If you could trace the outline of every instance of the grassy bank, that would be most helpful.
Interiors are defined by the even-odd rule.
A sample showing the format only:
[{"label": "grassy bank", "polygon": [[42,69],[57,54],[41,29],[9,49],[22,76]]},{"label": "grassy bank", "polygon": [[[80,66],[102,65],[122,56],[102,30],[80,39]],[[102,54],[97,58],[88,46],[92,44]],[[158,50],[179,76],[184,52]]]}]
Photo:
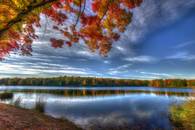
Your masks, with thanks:
[{"label": "grassy bank", "polygon": [[1,93],[0,94],[0,100],[5,100],[14,98],[13,97],[13,93],[5,92]]},{"label": "grassy bank", "polygon": [[190,100],[190,101],[183,103],[185,104],[180,105],[176,105],[171,107],[170,111],[170,115],[171,121],[172,121],[174,125],[176,130],[195,130],[195,100]]}]

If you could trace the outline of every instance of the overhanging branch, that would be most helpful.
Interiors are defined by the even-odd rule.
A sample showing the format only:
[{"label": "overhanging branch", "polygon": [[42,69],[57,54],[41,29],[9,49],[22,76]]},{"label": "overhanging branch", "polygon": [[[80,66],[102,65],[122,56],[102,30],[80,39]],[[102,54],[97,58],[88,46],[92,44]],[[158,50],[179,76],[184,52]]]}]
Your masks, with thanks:
[{"label": "overhanging branch", "polygon": [[59,1],[57,0],[49,0],[47,1],[43,0],[42,2],[35,4],[34,4],[27,6],[28,7],[24,10],[21,10],[17,17],[9,21],[6,26],[2,29],[0,29],[0,36],[1,36],[14,25],[22,21],[23,18],[35,9],[46,5],[52,3],[56,1]]}]

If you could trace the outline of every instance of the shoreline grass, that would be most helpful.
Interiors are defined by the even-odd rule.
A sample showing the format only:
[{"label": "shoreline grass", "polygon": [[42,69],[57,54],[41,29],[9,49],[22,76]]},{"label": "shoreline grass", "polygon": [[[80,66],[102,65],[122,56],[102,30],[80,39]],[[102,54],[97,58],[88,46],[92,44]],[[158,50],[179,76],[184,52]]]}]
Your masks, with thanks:
[{"label": "shoreline grass", "polygon": [[180,105],[175,105],[170,108],[170,119],[172,122],[175,128],[173,129],[178,130],[195,130],[195,100],[190,100]]},{"label": "shoreline grass", "polygon": [[3,92],[5,93],[0,93],[0,100],[6,100],[14,98],[13,97],[13,93],[7,92]]}]

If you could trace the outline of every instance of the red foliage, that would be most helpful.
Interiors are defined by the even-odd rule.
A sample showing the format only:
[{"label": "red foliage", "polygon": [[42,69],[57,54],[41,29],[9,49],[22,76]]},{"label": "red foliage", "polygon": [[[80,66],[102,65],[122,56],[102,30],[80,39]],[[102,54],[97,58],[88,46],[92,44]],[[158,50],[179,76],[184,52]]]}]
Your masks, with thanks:
[{"label": "red foliage", "polygon": [[[65,42],[69,47],[73,44],[81,41],[86,43],[92,51],[98,50],[101,54],[105,56],[110,50],[113,42],[119,40],[121,32],[124,32],[127,26],[131,21],[132,13],[131,9],[141,5],[140,4],[144,1],[142,0],[93,0],[91,5],[92,12],[90,16],[89,13],[86,13],[85,8],[88,8],[86,3],[89,2],[86,0],[59,0],[51,4],[53,5],[49,8],[44,8],[42,12],[39,12],[44,14],[50,18],[54,22],[53,28],[58,31],[64,35],[64,39],[60,39],[52,38],[50,39],[52,47],[57,48],[62,48]],[[23,28],[19,30],[9,28],[6,36],[9,39],[3,40],[0,39],[0,58],[1,58],[10,52],[16,49],[20,49],[24,54],[30,54],[32,50],[31,43],[32,45],[33,40],[39,38],[35,33],[34,24],[36,27],[40,27],[40,19],[39,15],[32,14],[27,18]],[[72,17],[76,17],[77,21],[67,23],[67,19],[75,19]],[[50,0],[44,0],[46,4]],[[5,26],[9,25],[5,23]]]},{"label": "red foliage", "polygon": [[58,40],[57,40],[53,38],[50,39],[52,47],[57,48],[62,48],[64,44],[64,41],[60,39]]}]

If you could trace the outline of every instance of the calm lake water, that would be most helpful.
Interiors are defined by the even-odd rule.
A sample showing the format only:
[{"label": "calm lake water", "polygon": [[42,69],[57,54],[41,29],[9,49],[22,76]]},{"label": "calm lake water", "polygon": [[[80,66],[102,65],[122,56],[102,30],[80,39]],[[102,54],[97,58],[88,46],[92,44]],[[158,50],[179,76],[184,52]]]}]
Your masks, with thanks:
[{"label": "calm lake water", "polygon": [[192,89],[173,89],[175,88],[168,89],[164,88],[140,87],[97,87],[99,88],[91,87],[81,87],[83,88],[73,87],[10,87],[0,87],[0,93],[8,92],[13,93],[12,97],[0,99],[2,103],[13,104],[18,101],[20,106],[31,109],[35,107],[36,102],[42,102],[42,106],[45,114],[50,115],[54,117],[61,118],[65,118],[72,121],[79,126],[87,130],[127,130],[134,129],[149,130],[158,129],[167,130],[171,130],[172,125],[169,119],[169,107],[174,104],[178,104],[183,102],[194,95],[195,93]]}]

